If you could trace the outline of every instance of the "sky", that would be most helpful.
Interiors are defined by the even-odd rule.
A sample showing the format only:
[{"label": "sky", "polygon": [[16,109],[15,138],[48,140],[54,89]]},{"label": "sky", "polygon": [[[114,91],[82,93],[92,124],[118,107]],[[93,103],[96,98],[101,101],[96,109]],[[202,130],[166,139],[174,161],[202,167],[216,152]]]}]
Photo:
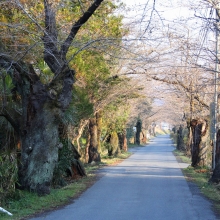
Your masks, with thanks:
[{"label": "sky", "polygon": [[[181,1],[178,3],[177,4],[178,0],[157,0],[155,1],[156,5],[156,9],[167,19],[173,19],[177,17],[185,17],[192,16],[194,12],[188,10],[181,2]],[[143,11],[144,7],[148,1],[151,5],[153,4],[153,0],[120,0],[123,2],[128,6],[131,7],[131,10],[129,14],[132,16],[134,14],[138,12],[139,13],[141,13]]]}]

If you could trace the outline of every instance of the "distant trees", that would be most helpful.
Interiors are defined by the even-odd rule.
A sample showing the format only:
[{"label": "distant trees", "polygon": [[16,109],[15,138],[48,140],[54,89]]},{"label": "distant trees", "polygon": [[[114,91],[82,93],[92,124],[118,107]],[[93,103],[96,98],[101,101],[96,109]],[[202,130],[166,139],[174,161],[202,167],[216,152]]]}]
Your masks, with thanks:
[{"label": "distant trees", "polygon": [[[135,77],[139,76],[145,83],[148,88],[146,92],[152,99],[153,106],[157,105],[155,114],[149,119],[169,121],[171,124],[179,126],[185,124],[188,129],[188,143],[186,148],[192,157],[192,165],[197,166],[210,164],[212,147],[210,143],[209,131],[210,127],[209,119],[210,111],[210,104],[213,100],[214,86],[214,76],[213,78],[215,59],[215,54],[213,37],[209,34],[215,30],[216,21],[210,3],[214,5],[214,8],[218,7],[218,1],[206,1],[190,2],[183,3],[185,7],[189,3],[192,8],[195,3],[198,6],[194,8],[195,12],[190,19],[183,16],[179,18],[166,19],[163,12],[157,11],[158,4],[154,4],[151,11],[156,13],[146,14],[143,13],[141,18],[139,18],[140,23],[139,30],[139,39],[136,50],[139,48],[136,58],[139,57],[127,67],[127,73]],[[181,131],[179,134],[179,148],[184,149],[183,141]],[[150,2],[147,2],[143,11],[150,8]],[[204,132],[198,133],[200,126]],[[203,18],[202,22],[198,19]],[[193,17],[195,13],[196,17]]]}]

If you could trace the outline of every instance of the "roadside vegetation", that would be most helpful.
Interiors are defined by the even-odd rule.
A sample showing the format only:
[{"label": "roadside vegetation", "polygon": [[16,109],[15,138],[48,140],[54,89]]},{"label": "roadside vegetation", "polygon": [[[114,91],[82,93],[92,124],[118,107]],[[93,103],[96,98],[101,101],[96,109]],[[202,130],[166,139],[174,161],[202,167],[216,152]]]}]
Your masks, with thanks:
[{"label": "roadside vegetation", "polygon": [[186,155],[184,151],[180,151],[176,149],[173,152],[177,159],[184,163],[188,163],[190,165],[186,168],[183,168],[182,171],[187,181],[193,182],[193,183],[197,185],[203,195],[211,201],[216,212],[220,214],[220,184],[211,182],[210,180],[212,176],[213,172],[211,168],[206,166],[202,166],[192,167],[191,164],[191,158]]},{"label": "roadside vegetation", "polygon": [[[217,56],[216,51],[213,35],[220,26],[219,19],[214,18],[213,11],[217,11],[216,16],[220,16],[220,9],[214,1],[187,1],[183,4],[199,16],[189,18],[179,17],[172,19],[165,19],[163,12],[154,1],[146,1],[146,4],[128,8],[119,0],[90,0],[86,1],[68,0],[44,0],[39,1],[29,0],[2,0],[0,10],[0,207],[10,211],[17,217],[40,211],[52,203],[52,208],[65,203],[86,188],[93,179],[95,170],[107,164],[117,163],[119,157],[125,155],[129,146],[141,146],[147,144],[149,139],[159,134],[166,134],[170,132],[162,130],[163,126],[172,130],[171,136],[176,143],[177,149],[189,158],[192,168],[188,169],[192,175],[206,175],[196,169],[207,170],[215,187],[220,181],[220,130],[213,132],[216,107],[213,102],[214,90],[216,84],[214,79]],[[133,9],[140,12],[141,16],[134,16],[130,21],[128,15]],[[163,5],[167,8],[176,6],[165,1]],[[216,166],[212,168],[212,158],[215,158]],[[213,146],[218,153],[212,157]],[[214,134],[218,141],[214,147]],[[1,213],[0,218],[7,217]],[[211,13],[204,14],[204,10]]]},{"label": "roadside vegetation", "polygon": [[52,189],[50,194],[45,196],[38,196],[37,193],[33,193],[26,191],[17,190],[13,198],[7,201],[7,207],[14,216],[9,216],[3,213],[0,213],[0,220],[12,220],[24,219],[34,215],[39,214],[46,211],[50,211],[58,208],[71,202],[79,196],[83,192],[97,181],[99,177],[97,170],[106,166],[116,165],[116,164],[129,157],[132,154],[128,152],[123,152],[116,157],[112,157],[104,156],[102,162],[96,163],[92,165],[91,164],[87,164],[84,166],[86,171],[87,176],[83,177],[80,177],[76,179],[69,179],[67,185],[63,187]]}]

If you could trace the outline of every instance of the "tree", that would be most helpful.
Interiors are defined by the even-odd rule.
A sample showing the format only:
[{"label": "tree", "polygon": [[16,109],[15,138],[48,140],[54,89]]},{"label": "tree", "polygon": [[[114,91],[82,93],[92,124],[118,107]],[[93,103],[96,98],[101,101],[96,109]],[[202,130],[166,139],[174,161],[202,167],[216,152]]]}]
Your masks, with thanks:
[{"label": "tree", "polygon": [[140,119],[137,120],[136,129],[136,142],[139,146],[140,144],[140,136],[142,128],[142,123]]},{"label": "tree", "polygon": [[203,120],[196,120],[194,119],[191,121],[192,133],[193,136],[191,146],[192,161],[192,165],[193,167],[200,166],[206,166],[207,164],[207,150],[209,145],[206,143],[208,134],[207,129],[208,129],[208,125],[207,121]]},{"label": "tree", "polygon": [[8,55],[1,50],[0,61],[1,72],[5,72],[11,77],[13,86],[12,91],[15,97],[14,103],[20,105],[21,111],[17,112],[16,109],[12,108],[8,105],[9,102],[3,104],[0,116],[4,117],[9,121],[16,131],[21,141],[21,162],[19,168],[19,182],[21,187],[42,194],[50,193],[50,185],[53,175],[54,168],[58,159],[58,150],[60,145],[58,128],[60,119],[72,100],[72,86],[74,82],[75,71],[69,65],[67,58],[67,54],[76,35],[80,29],[89,19],[101,4],[103,0],[98,0],[94,1],[72,26],[70,32],[64,41],[59,46],[58,37],[58,28],[56,24],[56,15],[53,3],[46,0],[43,2],[45,18],[44,22],[45,28],[42,28],[40,24],[36,22],[27,10],[18,1],[14,2],[17,9],[31,20],[33,26],[37,26],[43,33],[42,40],[44,49],[43,58],[49,69],[53,77],[50,83],[46,84],[41,81],[33,66],[26,61],[18,60],[14,57]]},{"label": "tree", "polygon": [[184,149],[183,134],[183,127],[180,125],[179,129],[177,131],[177,149],[181,151],[185,150]]}]

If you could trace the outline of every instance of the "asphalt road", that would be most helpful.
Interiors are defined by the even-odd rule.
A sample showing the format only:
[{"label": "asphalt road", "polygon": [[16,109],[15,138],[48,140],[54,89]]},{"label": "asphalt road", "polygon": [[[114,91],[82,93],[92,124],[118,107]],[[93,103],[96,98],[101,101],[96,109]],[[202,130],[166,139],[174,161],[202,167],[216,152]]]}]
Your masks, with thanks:
[{"label": "asphalt road", "polygon": [[59,210],[43,214],[41,217],[33,218],[35,220],[124,220],[209,220],[220,219],[212,212],[212,204],[203,197],[195,186],[188,184],[182,174],[180,167],[184,167],[188,165],[182,163],[178,163],[172,153],[173,147],[168,135],[157,137],[144,147],[140,147],[133,150],[134,154],[129,158],[118,165],[113,167],[110,167],[100,170],[105,175],[83,194],[73,203]]}]

